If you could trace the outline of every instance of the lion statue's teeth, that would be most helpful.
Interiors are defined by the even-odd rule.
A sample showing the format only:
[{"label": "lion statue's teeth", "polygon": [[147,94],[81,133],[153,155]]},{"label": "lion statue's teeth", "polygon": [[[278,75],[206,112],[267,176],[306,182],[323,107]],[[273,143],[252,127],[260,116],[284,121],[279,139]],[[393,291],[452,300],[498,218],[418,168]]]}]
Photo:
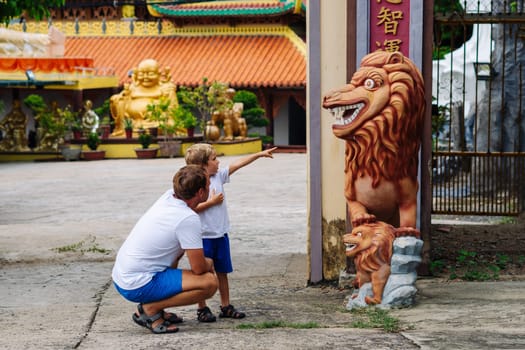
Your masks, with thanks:
[{"label": "lion statue's teeth", "polygon": [[354,244],[345,244],[346,250],[346,251],[350,251],[354,249],[357,246]]},{"label": "lion statue's teeth", "polygon": [[342,118],[345,111],[346,110],[345,107],[336,107],[329,110],[331,114],[335,117],[337,123],[338,123],[342,124]]}]

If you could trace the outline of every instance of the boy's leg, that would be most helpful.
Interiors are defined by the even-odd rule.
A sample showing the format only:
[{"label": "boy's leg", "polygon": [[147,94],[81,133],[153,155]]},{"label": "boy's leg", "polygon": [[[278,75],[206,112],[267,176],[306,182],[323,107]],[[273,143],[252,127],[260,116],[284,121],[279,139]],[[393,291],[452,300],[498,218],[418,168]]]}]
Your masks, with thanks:
[{"label": "boy's leg", "polygon": [[217,276],[219,284],[219,291],[221,303],[221,306],[224,307],[228,306],[230,304],[229,289],[229,283],[227,273],[217,272]]},{"label": "boy's leg", "polygon": [[217,275],[219,283],[219,291],[221,300],[221,304],[219,317],[224,318],[229,318],[240,319],[246,317],[245,313],[236,310],[234,306],[230,304],[229,290],[228,275],[227,273],[221,273],[217,272]]},{"label": "boy's leg", "polygon": [[[201,322],[215,322],[216,318],[208,307],[207,308],[206,299],[202,299],[197,302],[197,319]],[[213,260],[215,248],[214,247],[214,239],[203,238],[203,249],[205,257]]]}]

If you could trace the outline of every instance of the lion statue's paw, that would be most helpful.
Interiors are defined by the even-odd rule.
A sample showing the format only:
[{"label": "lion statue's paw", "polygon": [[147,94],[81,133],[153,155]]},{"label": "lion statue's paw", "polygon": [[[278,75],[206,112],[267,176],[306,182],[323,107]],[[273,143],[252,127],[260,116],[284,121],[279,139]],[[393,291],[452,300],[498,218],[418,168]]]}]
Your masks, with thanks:
[{"label": "lion statue's paw", "polygon": [[421,236],[421,234],[419,230],[413,227],[398,227],[400,228],[396,228],[396,237],[407,236],[414,236],[412,237],[420,238]]},{"label": "lion statue's paw", "polygon": [[375,215],[367,213],[362,213],[354,216],[352,220],[352,226],[355,227],[360,226],[366,224],[375,223],[377,220]]},{"label": "lion statue's paw", "polygon": [[371,305],[376,305],[381,303],[381,300],[377,298],[372,298],[368,296],[366,296],[365,299],[366,304]]}]

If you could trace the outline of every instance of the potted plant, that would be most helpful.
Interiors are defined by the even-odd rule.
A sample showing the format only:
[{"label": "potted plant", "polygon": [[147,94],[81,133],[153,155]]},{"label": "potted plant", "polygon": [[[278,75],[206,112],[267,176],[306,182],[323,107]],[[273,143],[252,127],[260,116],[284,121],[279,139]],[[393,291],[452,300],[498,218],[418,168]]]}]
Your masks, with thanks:
[{"label": "potted plant", "polygon": [[157,101],[153,101],[146,106],[146,116],[149,121],[156,123],[157,124],[148,128],[149,132],[155,139],[158,135],[158,130],[161,129],[161,125],[166,123],[168,119],[168,111],[173,102],[171,99],[165,96],[161,96]]},{"label": "potted plant", "polygon": [[71,125],[71,130],[73,134],[74,139],[76,140],[80,140],[82,137],[82,132],[83,130],[81,122],[78,120],[74,120]]},{"label": "potted plant", "polygon": [[137,158],[142,159],[151,158],[155,158],[157,154],[158,148],[149,148],[152,142],[152,135],[148,133],[141,133],[138,138],[139,142],[140,143],[142,147],[140,148],[136,148],[135,150],[137,157]]},{"label": "potted plant", "polygon": [[71,134],[74,140],[80,140],[82,137],[82,126],[81,122],[77,119],[77,113],[71,111],[70,107],[68,106],[63,110],[57,109],[60,115],[65,127],[64,140],[63,144],[59,145],[60,150],[63,157],[65,161],[79,160],[80,158],[82,146],[77,144],[72,146],[71,141]]},{"label": "potted plant", "polygon": [[191,111],[181,106],[177,108],[182,127],[186,129],[188,138],[189,137],[194,137],[194,130],[198,123],[198,121]]},{"label": "potted plant", "polygon": [[174,111],[179,107],[171,108],[172,100],[162,97],[158,103],[152,103],[147,106],[148,114],[148,119],[158,121],[158,128],[162,133],[163,136],[162,141],[158,141],[161,156],[166,157],[172,157],[180,154],[181,145],[181,141],[177,140],[173,140],[173,137],[180,127],[181,129],[180,120],[175,116]]},{"label": "potted plant", "polygon": [[102,139],[107,139],[112,130],[113,122],[112,118],[110,118],[110,100],[109,98],[104,101],[102,105],[98,107],[93,109],[96,114],[101,117],[100,130],[101,128],[102,135]]},{"label": "potted plant", "polygon": [[133,130],[133,122],[131,118],[125,118],[124,121],[124,127],[125,131],[126,139],[130,139],[132,138]]},{"label": "potted plant", "polygon": [[100,129],[101,131],[102,139],[108,139],[111,131],[111,122],[108,116],[106,116],[102,119]]},{"label": "potted plant", "polygon": [[99,146],[101,142],[100,138],[96,132],[92,132],[87,135],[86,143],[90,151],[84,151],[82,152],[84,160],[100,160],[105,158],[105,150],[98,150],[98,146]]},{"label": "potted plant", "polygon": [[181,86],[177,94],[180,102],[185,108],[195,110],[200,114],[199,125],[205,141],[211,141],[210,136],[220,134],[218,126],[213,124],[212,117],[213,112],[231,108],[232,101],[227,99],[225,94],[227,87],[225,84],[215,81],[210,83],[206,77],[204,77],[201,84],[193,89]]}]

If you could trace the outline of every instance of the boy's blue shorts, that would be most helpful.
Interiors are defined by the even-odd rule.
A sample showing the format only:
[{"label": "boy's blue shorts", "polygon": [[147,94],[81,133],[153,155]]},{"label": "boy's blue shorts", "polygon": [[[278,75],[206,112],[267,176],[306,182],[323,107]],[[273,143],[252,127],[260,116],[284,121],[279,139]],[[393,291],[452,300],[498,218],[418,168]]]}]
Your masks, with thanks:
[{"label": "boy's blue shorts", "polygon": [[231,260],[229,239],[227,233],[223,237],[217,238],[203,238],[203,245],[204,255],[214,261],[214,267],[216,272],[223,273],[229,273],[233,272],[232,262]]},{"label": "boy's blue shorts", "polygon": [[121,289],[115,282],[114,285],[118,292],[126,299],[132,302],[143,303],[148,303],[167,299],[182,292],[182,269],[167,268],[167,269],[153,276],[152,280],[142,287],[132,290]]}]

